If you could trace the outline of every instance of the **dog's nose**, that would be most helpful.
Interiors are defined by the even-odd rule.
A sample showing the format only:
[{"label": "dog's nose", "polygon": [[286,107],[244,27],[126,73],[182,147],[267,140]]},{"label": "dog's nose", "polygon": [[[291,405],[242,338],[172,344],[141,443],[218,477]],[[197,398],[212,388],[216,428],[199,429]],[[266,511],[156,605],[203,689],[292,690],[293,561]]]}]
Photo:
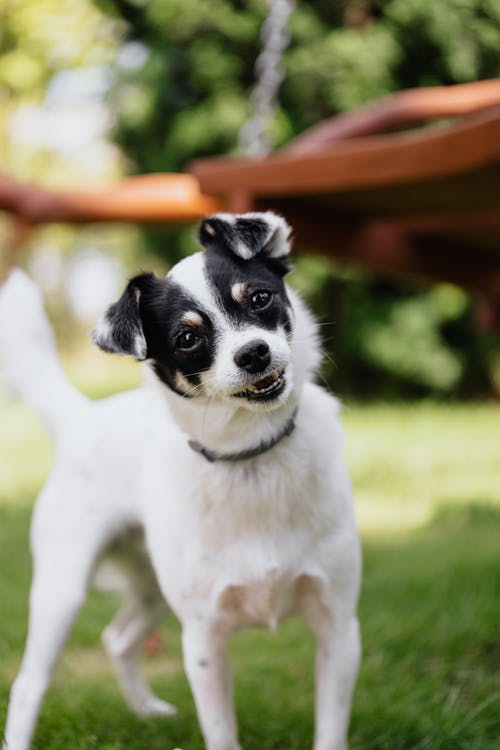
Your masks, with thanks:
[{"label": "dog's nose", "polygon": [[249,373],[254,374],[262,372],[268,367],[271,361],[271,354],[268,344],[263,340],[252,340],[240,348],[234,355],[234,360],[237,366]]}]

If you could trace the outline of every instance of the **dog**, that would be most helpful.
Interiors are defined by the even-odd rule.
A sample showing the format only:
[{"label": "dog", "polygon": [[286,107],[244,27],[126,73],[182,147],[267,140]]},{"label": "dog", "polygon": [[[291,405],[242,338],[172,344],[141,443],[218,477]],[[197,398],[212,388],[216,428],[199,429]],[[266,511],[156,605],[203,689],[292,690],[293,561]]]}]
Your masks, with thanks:
[{"label": "dog", "polygon": [[245,214],[215,214],[202,221],[198,237],[204,249],[178,262],[163,279],[147,272],[133,278],[93,331],[94,342],[107,352],[131,356],[146,363],[147,378],[144,387],[92,403],[69,383],[58,362],[53,338],[37,288],[20,270],[13,271],[0,292],[0,352],[7,378],[48,426],[56,445],[55,466],[34,510],[31,539],[34,564],[28,636],[23,661],[10,695],[4,750],[28,750],[43,697],[64,641],[91,583],[111,571],[124,596],[124,606],[102,635],[128,706],[140,716],[171,715],[177,709],[155,696],[140,675],[137,661],[144,638],[169,609],[181,622],[184,663],[207,750],[240,750],[233,706],[231,675],[226,652],[231,635],[242,627],[275,627],[287,615],[303,616],[317,639],[314,750],[346,750],[352,696],[361,655],[357,610],[361,562],[350,484],[343,457],[343,440],[338,401],[313,382],[320,359],[316,324],[299,296],[283,282],[289,268],[290,228],[280,215],[256,212]]}]

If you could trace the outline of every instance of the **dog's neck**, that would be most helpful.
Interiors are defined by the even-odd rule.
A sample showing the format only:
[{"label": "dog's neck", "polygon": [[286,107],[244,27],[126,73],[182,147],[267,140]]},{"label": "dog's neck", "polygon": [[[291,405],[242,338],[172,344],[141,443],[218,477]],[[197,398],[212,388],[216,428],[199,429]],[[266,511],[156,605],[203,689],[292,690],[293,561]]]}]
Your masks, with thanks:
[{"label": "dog's neck", "polygon": [[166,392],[172,414],[180,428],[186,433],[187,439],[194,441],[210,451],[222,454],[232,454],[248,451],[275,440],[285,429],[297,407],[298,399],[294,394],[280,407],[272,411],[251,411],[241,406],[234,406],[222,400],[206,399],[201,398],[194,400],[183,398],[174,393]]}]

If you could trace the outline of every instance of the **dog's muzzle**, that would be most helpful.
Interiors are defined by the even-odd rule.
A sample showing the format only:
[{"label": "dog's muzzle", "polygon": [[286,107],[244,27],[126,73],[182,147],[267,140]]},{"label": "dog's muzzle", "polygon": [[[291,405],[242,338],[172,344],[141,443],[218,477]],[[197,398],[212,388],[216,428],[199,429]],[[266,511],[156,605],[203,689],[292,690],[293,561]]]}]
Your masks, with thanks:
[{"label": "dog's muzzle", "polygon": [[233,396],[239,398],[245,398],[252,401],[270,401],[278,397],[283,391],[286,385],[285,370],[274,370],[263,377],[246,386],[244,390],[234,393]]}]

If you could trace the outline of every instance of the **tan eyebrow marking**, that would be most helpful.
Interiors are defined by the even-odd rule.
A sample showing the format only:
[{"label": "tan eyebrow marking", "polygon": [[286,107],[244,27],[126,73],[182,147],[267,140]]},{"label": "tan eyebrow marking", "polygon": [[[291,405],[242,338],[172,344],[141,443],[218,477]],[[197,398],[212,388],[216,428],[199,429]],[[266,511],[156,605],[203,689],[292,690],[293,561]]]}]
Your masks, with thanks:
[{"label": "tan eyebrow marking", "polygon": [[181,322],[185,324],[199,326],[203,325],[203,320],[201,316],[197,312],[193,311],[187,311],[182,317]]},{"label": "tan eyebrow marking", "polygon": [[239,303],[243,302],[247,289],[247,284],[243,282],[239,282],[232,285],[231,290],[231,294],[234,300]]}]

